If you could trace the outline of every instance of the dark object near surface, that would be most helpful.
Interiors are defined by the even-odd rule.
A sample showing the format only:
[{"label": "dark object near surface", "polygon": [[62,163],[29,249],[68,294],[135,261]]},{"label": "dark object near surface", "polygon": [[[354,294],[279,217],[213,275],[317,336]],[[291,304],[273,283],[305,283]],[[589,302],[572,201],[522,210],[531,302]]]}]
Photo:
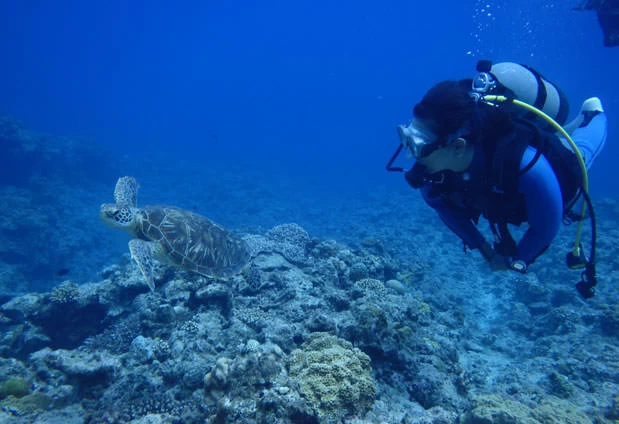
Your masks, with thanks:
[{"label": "dark object near surface", "polygon": [[586,0],[574,7],[574,10],[594,10],[597,12],[598,20],[603,32],[604,38],[604,45],[607,47],[619,46],[619,0]]}]

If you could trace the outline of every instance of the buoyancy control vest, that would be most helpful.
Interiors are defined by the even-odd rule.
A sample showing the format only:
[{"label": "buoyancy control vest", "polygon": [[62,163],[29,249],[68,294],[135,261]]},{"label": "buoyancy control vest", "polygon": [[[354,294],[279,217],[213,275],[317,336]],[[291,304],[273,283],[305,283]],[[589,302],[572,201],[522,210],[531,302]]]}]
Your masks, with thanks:
[{"label": "buoyancy control vest", "polygon": [[[486,157],[486,172],[481,181],[468,181],[468,186],[478,188],[470,190],[472,194],[477,191],[486,192],[485,196],[478,196],[482,205],[476,205],[476,209],[481,209],[484,216],[492,222],[508,222],[516,224],[526,221],[526,210],[522,196],[518,192],[518,178],[528,171],[543,155],[550,164],[560,186],[565,214],[569,211],[583,182],[577,158],[573,151],[564,145],[549,125],[532,113],[523,114],[520,109],[514,107],[508,102],[500,106],[505,113],[497,114],[497,106],[490,106],[477,102],[475,117],[473,127],[477,127],[477,141]],[[542,111],[562,125],[566,120],[569,109],[569,101],[559,86],[550,81],[532,67],[509,62],[493,64],[489,61],[479,61],[477,68],[478,73],[471,83],[471,96],[476,99],[489,94],[500,94],[523,101]],[[521,170],[521,164],[524,153],[528,146],[537,150],[534,158]]]},{"label": "buoyancy control vest", "polygon": [[[579,170],[578,160],[574,152],[562,143],[551,126],[537,115],[530,112],[524,115],[520,109],[505,105],[500,106],[509,108],[509,113],[516,127],[516,131],[490,143],[490,153],[493,157],[493,178],[498,187],[505,191],[516,191],[519,176],[525,173],[538,159],[543,154],[551,165],[560,185],[565,213],[575,198],[582,183],[582,174]],[[569,111],[569,101],[559,86],[546,78],[539,72],[530,66],[509,62],[492,63],[486,60],[479,60],[477,67],[478,75],[473,79],[471,95],[476,96],[494,94],[500,94],[526,103],[543,112],[560,125],[565,124]],[[528,166],[520,170],[521,159],[527,146],[535,147],[537,154]]]},{"label": "buoyancy control vest", "polygon": [[[488,151],[490,164],[488,181],[491,185],[491,191],[503,194],[499,200],[503,203],[502,209],[513,207],[516,211],[520,211],[520,219],[513,217],[513,213],[504,213],[511,218],[506,221],[512,223],[522,222],[526,220],[526,214],[524,210],[524,204],[519,207],[506,201],[507,199],[520,198],[518,194],[518,179],[524,174],[543,156],[549,163],[560,186],[564,209],[564,214],[568,212],[577,195],[582,183],[582,178],[577,159],[573,152],[566,147],[554,133],[542,130],[531,122],[525,119],[519,119],[514,122],[514,129],[508,135],[496,140],[493,151]],[[530,146],[536,150],[535,156],[525,167],[521,169],[522,160],[525,150]],[[501,222],[501,217],[497,216],[493,217],[487,216],[490,221]]]},{"label": "buoyancy control vest", "polygon": [[[582,182],[576,157],[561,141],[554,133],[542,130],[526,119],[515,119],[511,130],[505,135],[495,138],[490,137],[479,144],[479,156],[475,159],[469,172],[459,173],[444,171],[428,176],[423,165],[417,163],[405,174],[408,182],[414,189],[430,183],[429,196],[441,196],[445,202],[461,210],[466,210],[469,218],[476,222],[481,214],[491,223],[509,223],[517,225],[527,221],[525,199],[518,191],[518,179],[525,173],[543,156],[549,163],[559,183],[561,190],[565,215],[576,197]],[[521,163],[525,150],[530,146],[537,150],[534,158],[521,170]]]}]

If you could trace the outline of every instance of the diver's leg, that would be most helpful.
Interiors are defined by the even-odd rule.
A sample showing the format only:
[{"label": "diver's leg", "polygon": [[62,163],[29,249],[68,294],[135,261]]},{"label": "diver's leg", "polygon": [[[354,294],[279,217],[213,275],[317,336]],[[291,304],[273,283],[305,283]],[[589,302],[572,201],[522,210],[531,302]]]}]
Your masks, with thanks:
[{"label": "diver's leg", "polygon": [[[578,115],[572,122],[564,126],[565,130],[569,133],[582,154],[587,169],[589,169],[606,142],[607,134],[607,118],[600,100],[596,96],[584,101]],[[561,137],[562,142],[568,147],[567,141]]]},{"label": "diver's leg", "polygon": [[605,144],[607,136],[607,118],[604,112],[600,112],[585,126],[577,128],[572,135],[573,140],[580,150],[587,169],[589,169],[600,152],[603,148]]}]

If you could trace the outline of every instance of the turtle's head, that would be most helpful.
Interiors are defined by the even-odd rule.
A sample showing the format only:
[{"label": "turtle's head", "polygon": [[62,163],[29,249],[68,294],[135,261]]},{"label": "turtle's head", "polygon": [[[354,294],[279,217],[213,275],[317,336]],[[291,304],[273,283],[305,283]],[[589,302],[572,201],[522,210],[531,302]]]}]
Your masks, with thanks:
[{"label": "turtle's head", "polygon": [[111,227],[123,229],[129,231],[134,223],[135,214],[133,208],[126,206],[120,207],[115,204],[101,204],[100,217],[104,223]]}]

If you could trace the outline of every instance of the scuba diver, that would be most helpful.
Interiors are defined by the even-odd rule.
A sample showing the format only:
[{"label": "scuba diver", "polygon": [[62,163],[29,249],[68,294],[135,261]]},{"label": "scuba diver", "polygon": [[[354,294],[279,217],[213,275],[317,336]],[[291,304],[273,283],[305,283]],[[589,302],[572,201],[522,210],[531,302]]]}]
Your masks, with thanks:
[{"label": "scuba diver", "polygon": [[[606,143],[607,119],[600,100],[596,96],[585,101],[577,117],[563,127],[569,112],[568,102],[562,91],[533,68],[509,62],[493,64],[488,61],[479,61],[476,78],[441,82],[430,89],[414,108],[412,121],[397,128],[401,144],[387,166],[390,171],[406,171],[391,165],[403,148],[417,161],[405,174],[406,181],[414,188],[420,190],[425,202],[435,210],[445,225],[463,241],[465,248],[478,249],[494,270],[509,269],[523,273],[549,246],[557,234],[564,219],[574,219],[576,214],[571,211],[583,193],[591,212],[586,169],[590,167]],[[584,298],[592,297],[596,281],[592,248],[591,260],[586,259],[579,239],[572,253],[568,254],[568,265],[572,268],[587,268],[577,288]],[[476,226],[481,215],[489,222],[495,240],[491,246]],[[508,224],[519,225],[526,222],[530,226],[517,243],[509,232]],[[563,131],[563,138],[556,135],[557,129]],[[579,220],[586,215],[584,205]]]},{"label": "scuba diver", "polygon": [[572,9],[577,11],[588,10],[595,10],[597,14],[599,23],[603,32],[604,38],[604,46],[608,47],[619,46],[619,0],[585,0]]}]

